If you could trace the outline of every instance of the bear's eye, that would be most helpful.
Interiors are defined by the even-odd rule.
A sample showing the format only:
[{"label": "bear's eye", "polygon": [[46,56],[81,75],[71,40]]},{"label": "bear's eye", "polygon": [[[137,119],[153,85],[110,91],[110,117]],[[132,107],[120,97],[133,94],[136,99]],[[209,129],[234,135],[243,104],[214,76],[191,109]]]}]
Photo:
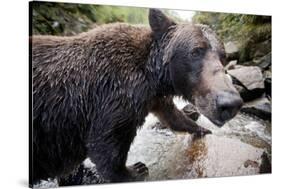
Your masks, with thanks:
[{"label": "bear's eye", "polygon": [[200,47],[201,48],[196,48],[192,50],[191,55],[192,58],[198,58],[202,57],[205,51],[205,49]]}]

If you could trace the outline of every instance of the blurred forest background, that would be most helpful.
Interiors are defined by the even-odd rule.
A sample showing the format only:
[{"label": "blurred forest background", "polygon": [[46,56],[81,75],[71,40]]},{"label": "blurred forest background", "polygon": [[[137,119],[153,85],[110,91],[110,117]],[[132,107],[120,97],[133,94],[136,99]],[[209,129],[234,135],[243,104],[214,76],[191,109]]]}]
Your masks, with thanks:
[{"label": "blurred forest background", "polygon": [[[139,24],[148,25],[148,9],[144,8],[95,5],[82,4],[62,3],[40,2],[33,2],[32,23],[33,34],[66,35],[66,36],[75,34],[86,31],[100,24],[116,22],[125,22],[133,24]],[[213,28],[225,43],[232,42],[229,46],[235,46],[241,50],[238,55],[236,51],[231,55],[230,59],[237,59],[241,62],[246,62],[252,60],[256,57],[261,57],[271,52],[271,17],[269,16],[246,15],[240,14],[212,13],[214,12],[196,12],[192,19],[193,22],[206,24]],[[168,15],[178,22],[187,21],[175,12],[167,10],[162,10]]]}]

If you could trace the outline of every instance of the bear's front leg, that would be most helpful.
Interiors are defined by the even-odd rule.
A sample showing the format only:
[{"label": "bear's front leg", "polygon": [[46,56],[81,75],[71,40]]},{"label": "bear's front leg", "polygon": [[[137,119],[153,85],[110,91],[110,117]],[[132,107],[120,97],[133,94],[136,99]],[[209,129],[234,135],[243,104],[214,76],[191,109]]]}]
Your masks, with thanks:
[{"label": "bear's front leg", "polygon": [[89,141],[87,146],[88,150],[88,154],[91,159],[96,165],[97,170],[99,174],[103,177],[106,182],[118,182],[139,181],[143,180],[148,174],[148,168],[143,163],[139,162],[131,166],[126,167],[127,154],[129,150],[131,144],[136,134],[136,127],[129,122],[122,120],[115,120],[115,125],[113,126],[106,125],[98,127],[94,127],[90,134]]},{"label": "bear's front leg", "polygon": [[207,134],[211,134],[212,132],[211,131],[200,126],[194,121],[189,117],[186,115],[181,111],[177,109],[173,102],[172,97],[165,97],[157,99],[154,103],[151,110],[159,119],[161,123],[171,128],[172,130],[177,131],[181,131],[196,135],[197,136],[203,136]]}]

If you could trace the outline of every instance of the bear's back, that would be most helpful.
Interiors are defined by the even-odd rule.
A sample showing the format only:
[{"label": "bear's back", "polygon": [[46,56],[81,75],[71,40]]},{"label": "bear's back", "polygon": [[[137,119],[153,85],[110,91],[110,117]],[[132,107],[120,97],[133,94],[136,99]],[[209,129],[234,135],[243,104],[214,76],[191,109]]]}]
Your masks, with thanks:
[{"label": "bear's back", "polygon": [[[143,95],[148,88],[145,73],[145,65],[150,52],[151,38],[151,32],[148,28],[119,23],[100,26],[90,31],[75,36],[67,37],[43,36],[36,36],[32,37],[32,57],[33,77],[34,119],[38,118],[42,121],[42,117],[46,119],[48,124],[52,124],[58,118],[54,115],[60,115],[61,119],[69,119],[69,115],[74,120],[79,117],[85,117],[85,111],[94,110],[93,106],[98,109],[99,104],[103,104],[111,100],[123,98],[134,100],[138,96]],[[45,115],[41,115],[43,111]]]}]

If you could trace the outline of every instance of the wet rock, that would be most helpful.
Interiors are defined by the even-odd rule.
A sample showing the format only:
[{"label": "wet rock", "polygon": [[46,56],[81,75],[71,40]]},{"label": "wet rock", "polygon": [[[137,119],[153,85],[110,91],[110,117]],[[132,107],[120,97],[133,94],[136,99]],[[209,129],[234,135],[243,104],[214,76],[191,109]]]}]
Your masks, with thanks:
[{"label": "wet rock", "polygon": [[271,120],[271,103],[267,98],[263,97],[247,103],[245,103],[241,110],[241,112],[243,112],[254,115],[262,119],[267,120]]},{"label": "wet rock", "polygon": [[244,165],[247,169],[249,166],[256,168],[259,166],[258,162],[250,160],[247,160],[244,164]]},{"label": "wet rock", "polygon": [[265,40],[265,41],[255,44],[251,50],[250,55],[251,58],[253,59],[257,57],[260,57],[264,56],[270,52],[271,52],[271,40]]},{"label": "wet rock", "polygon": [[257,58],[252,61],[257,65],[263,70],[265,70],[269,68],[269,65],[270,67],[272,62],[271,57],[271,52],[266,55],[260,58]]},{"label": "wet rock", "polygon": [[269,158],[267,153],[265,152],[264,152],[261,157],[262,158],[260,168],[260,173],[264,174],[269,173],[273,172],[272,171],[271,164],[271,162]]},{"label": "wet rock", "polygon": [[238,52],[239,50],[236,42],[230,41],[224,44],[225,48],[225,52],[228,54]]},{"label": "wet rock", "polygon": [[265,78],[264,85],[265,83],[265,90],[266,96],[267,94],[270,98],[271,97],[272,91],[272,82],[271,78]]},{"label": "wet rock", "polygon": [[263,89],[264,87],[263,76],[261,71],[259,67],[254,66],[250,66],[246,67],[242,66],[238,68],[228,71],[229,74],[234,77],[238,80],[249,90],[257,89],[258,88]]},{"label": "wet rock", "polygon": [[272,78],[272,74],[271,70],[265,70],[263,73],[264,78],[270,78],[271,79]]},{"label": "wet rock", "polygon": [[195,121],[198,120],[198,119],[200,115],[200,113],[198,112],[196,107],[191,104],[189,104],[185,106],[182,110],[185,114],[193,120]]},{"label": "wet rock", "polygon": [[238,46],[236,42],[231,41],[226,43],[225,44],[225,50],[228,62],[229,61],[234,60],[239,58],[239,51]]},{"label": "wet rock", "polygon": [[272,76],[271,69],[269,66],[269,69],[264,71],[263,74],[263,75],[265,79],[264,78],[265,91],[266,95],[270,97],[271,99],[272,86],[271,88],[272,84]]},{"label": "wet rock", "polygon": [[235,69],[229,70],[228,73],[232,78],[235,87],[236,87],[244,101],[249,101],[256,98],[261,96],[264,92],[265,87],[264,84],[264,80],[263,75],[260,68],[256,66],[236,66]]},{"label": "wet rock", "polygon": [[[263,150],[255,148],[238,140],[216,135],[209,135],[199,139],[193,139],[192,136],[187,134],[183,135],[175,134],[169,138],[169,140],[163,138],[156,132],[152,132],[154,137],[149,143],[141,139],[142,135],[140,132],[134,143],[128,157],[128,165],[140,160],[148,166],[150,174],[147,180],[158,180],[192,178],[194,178],[228,176],[245,175],[256,174],[259,172],[259,165],[254,167],[251,166],[247,167],[244,166],[244,162],[250,159],[252,161],[260,162],[260,158],[262,154]],[[160,142],[161,138],[165,141]]]},{"label": "wet rock", "polygon": [[235,65],[236,66],[238,61],[237,60],[233,60],[231,61],[225,66],[225,70],[230,70],[235,69]]},{"label": "wet rock", "polygon": [[[209,177],[226,176],[249,175],[258,174],[260,170],[261,158],[264,148],[258,148],[252,145],[244,142],[238,136],[242,131],[244,138],[245,136],[243,132],[248,133],[255,132],[255,129],[250,131],[245,131],[244,126],[251,123],[256,123],[257,126],[262,127],[263,126],[248,118],[241,115],[235,118],[228,123],[221,129],[218,128],[201,115],[197,121],[198,124],[206,128],[211,129],[214,134],[206,136],[202,138],[195,138],[187,133],[180,133],[172,132],[168,129],[159,130],[152,126],[156,123],[151,122],[147,124],[148,119],[141,130],[139,130],[136,138],[129,152],[127,165],[130,165],[140,161],[146,164],[149,169],[149,174],[148,181],[174,179],[183,179]],[[237,129],[235,131],[238,135],[232,135],[233,129]],[[260,135],[255,135],[258,139]],[[255,162],[258,164],[252,163],[248,162]]]}]

